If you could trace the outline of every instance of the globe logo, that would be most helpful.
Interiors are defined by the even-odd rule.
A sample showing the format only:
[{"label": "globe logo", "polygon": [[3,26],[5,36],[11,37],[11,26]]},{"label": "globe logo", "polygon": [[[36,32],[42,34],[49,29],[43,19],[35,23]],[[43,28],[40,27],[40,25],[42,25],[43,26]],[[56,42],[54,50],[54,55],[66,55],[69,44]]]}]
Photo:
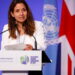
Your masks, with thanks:
[{"label": "globe logo", "polygon": [[22,56],[21,55],[20,60],[22,64],[27,64],[29,61],[29,57],[27,56]]}]

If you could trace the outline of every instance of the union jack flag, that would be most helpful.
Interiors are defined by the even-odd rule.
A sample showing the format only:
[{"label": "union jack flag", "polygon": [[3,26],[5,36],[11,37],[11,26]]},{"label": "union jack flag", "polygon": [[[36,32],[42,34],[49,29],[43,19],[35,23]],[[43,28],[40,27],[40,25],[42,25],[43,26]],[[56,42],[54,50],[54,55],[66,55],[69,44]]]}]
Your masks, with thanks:
[{"label": "union jack flag", "polygon": [[60,33],[60,38],[59,39],[61,43],[61,75],[75,75],[74,71],[75,63],[75,0],[63,0],[62,13],[61,18]]}]

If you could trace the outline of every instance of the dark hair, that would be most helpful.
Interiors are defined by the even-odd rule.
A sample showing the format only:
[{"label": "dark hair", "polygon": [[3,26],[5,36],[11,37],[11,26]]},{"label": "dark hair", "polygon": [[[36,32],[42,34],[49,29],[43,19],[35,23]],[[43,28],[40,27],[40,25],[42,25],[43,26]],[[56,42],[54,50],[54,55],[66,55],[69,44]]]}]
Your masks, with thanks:
[{"label": "dark hair", "polygon": [[16,34],[17,26],[15,22],[16,21],[14,17],[12,17],[11,12],[13,13],[14,11],[14,7],[15,9],[16,4],[21,3],[23,3],[25,5],[27,12],[27,18],[23,25],[25,28],[25,33],[31,36],[33,36],[33,35],[35,31],[35,25],[34,21],[33,16],[28,5],[25,1],[26,0],[13,0],[9,8],[8,15],[8,26],[10,35],[8,36],[13,38],[15,38],[13,39],[17,38]]}]

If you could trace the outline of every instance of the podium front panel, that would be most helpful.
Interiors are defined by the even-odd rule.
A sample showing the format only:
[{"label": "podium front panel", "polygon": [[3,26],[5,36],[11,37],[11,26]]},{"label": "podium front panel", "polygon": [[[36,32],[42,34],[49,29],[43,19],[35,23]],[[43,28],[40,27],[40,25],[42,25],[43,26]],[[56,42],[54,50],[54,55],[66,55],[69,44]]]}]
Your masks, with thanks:
[{"label": "podium front panel", "polygon": [[9,51],[2,51],[1,49],[0,54],[0,70],[7,71],[13,71],[11,70],[18,71],[16,70],[20,71],[18,70],[23,71],[32,71],[35,70],[33,71],[40,70],[42,69],[42,52],[40,51],[20,51],[22,50],[16,51],[11,50]]}]

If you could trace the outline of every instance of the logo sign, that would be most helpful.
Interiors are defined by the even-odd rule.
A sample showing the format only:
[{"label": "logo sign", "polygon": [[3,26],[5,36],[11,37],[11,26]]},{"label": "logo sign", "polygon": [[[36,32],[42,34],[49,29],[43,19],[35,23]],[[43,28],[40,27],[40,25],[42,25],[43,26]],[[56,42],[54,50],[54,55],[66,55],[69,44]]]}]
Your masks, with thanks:
[{"label": "logo sign", "polygon": [[41,51],[0,51],[0,70],[10,70],[8,71],[13,70],[28,70],[26,71],[31,70],[41,70],[42,66],[42,62],[41,59],[42,61],[41,57],[42,53]]},{"label": "logo sign", "polygon": [[55,6],[50,4],[46,4],[44,5],[44,9],[43,22],[44,26],[45,36],[47,40],[46,42],[47,44],[51,44],[51,40],[53,43],[53,40],[57,39],[58,33],[58,29],[59,31],[58,27],[58,23],[57,14],[57,10]]}]

